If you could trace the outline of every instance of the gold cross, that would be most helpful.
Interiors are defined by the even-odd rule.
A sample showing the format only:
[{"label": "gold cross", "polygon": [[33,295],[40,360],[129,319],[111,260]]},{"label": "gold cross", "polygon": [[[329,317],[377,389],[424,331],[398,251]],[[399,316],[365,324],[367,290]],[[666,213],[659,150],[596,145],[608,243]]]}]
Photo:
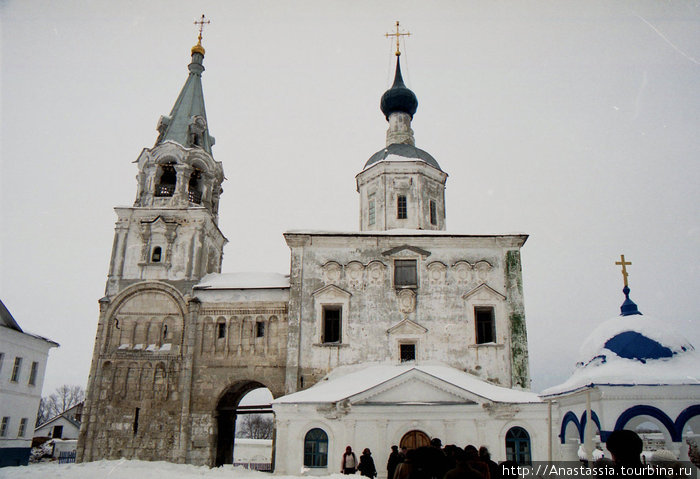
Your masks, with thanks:
[{"label": "gold cross", "polygon": [[618,265],[622,266],[622,273],[624,282],[624,286],[628,287],[628,274],[626,268],[626,266],[633,264],[630,262],[626,262],[625,259],[624,255],[621,255],[621,261],[614,263]]},{"label": "gold cross", "polygon": [[396,33],[386,33],[385,36],[386,38],[394,36],[396,37],[396,53],[395,51],[396,56],[400,56],[399,42],[400,36],[408,36],[412,35],[408,32],[404,33],[400,33],[399,28],[399,21],[396,21]]},{"label": "gold cross", "polygon": [[205,24],[211,24],[210,20],[205,20],[205,16],[203,13],[199,21],[194,21],[194,25],[199,25],[199,30],[198,41],[201,45],[202,35],[203,29]]}]

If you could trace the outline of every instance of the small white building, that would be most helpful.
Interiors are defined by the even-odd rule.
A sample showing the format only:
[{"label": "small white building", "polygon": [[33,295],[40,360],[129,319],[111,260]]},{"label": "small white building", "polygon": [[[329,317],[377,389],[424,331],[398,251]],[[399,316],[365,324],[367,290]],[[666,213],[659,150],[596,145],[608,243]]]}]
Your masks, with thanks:
[{"label": "small white building", "polygon": [[578,460],[578,450],[588,459],[593,459],[595,443],[599,442],[607,457],[611,457],[604,444],[612,431],[623,429],[635,430],[639,425],[651,423],[658,427],[663,439],[658,446],[671,451],[679,460],[688,460],[689,442],[700,438],[700,355],[684,337],[671,329],[662,321],[643,316],[629,297],[629,289],[625,287],[626,300],[622,307],[622,315],[608,320],[595,329],[581,347],[579,361],[573,374],[566,382],[541,392],[542,399],[553,404],[554,417],[552,425],[558,437],[556,451],[560,460]]},{"label": "small white building", "polygon": [[523,463],[547,459],[549,438],[547,434],[548,406],[535,393],[497,386],[457,369],[441,364],[395,363],[336,368],[329,376],[310,388],[272,401],[277,425],[275,459],[275,472],[281,474],[299,474],[324,475],[340,471],[342,454],[349,444],[358,454],[365,448],[371,449],[380,478],[387,474],[384,468],[393,444],[412,448],[427,444],[431,438],[440,438],[444,444],[487,446],[495,458],[513,459]]},{"label": "small white building", "polygon": [[49,348],[58,347],[57,343],[37,335],[24,332],[4,305],[0,300],[0,467],[22,465],[27,465],[30,453],[32,436],[41,394]]},{"label": "small white building", "polygon": [[83,405],[85,403],[81,402],[80,403],[53,417],[36,427],[34,434],[35,437],[50,437],[56,439],[63,439],[67,440],[78,439],[80,429]]}]

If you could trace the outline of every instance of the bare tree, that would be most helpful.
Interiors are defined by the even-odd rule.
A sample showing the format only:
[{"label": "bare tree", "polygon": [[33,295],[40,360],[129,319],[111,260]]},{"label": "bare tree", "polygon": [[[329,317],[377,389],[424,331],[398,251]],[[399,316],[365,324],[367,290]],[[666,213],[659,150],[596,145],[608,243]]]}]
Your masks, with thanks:
[{"label": "bare tree", "polygon": [[242,438],[261,439],[273,439],[274,423],[273,418],[269,415],[253,414],[238,416],[236,437]]},{"label": "bare tree", "polygon": [[37,415],[37,425],[38,425],[62,413],[83,401],[85,397],[85,391],[80,385],[62,385],[56,389],[54,393],[47,397],[41,398],[39,408]]}]

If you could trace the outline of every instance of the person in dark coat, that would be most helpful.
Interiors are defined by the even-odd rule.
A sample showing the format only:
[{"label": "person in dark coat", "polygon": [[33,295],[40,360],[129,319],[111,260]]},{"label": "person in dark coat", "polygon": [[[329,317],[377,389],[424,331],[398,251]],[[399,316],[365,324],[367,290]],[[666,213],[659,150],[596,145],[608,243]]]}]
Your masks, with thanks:
[{"label": "person in dark coat", "polygon": [[365,448],[360,458],[358,469],[363,477],[365,476],[371,479],[377,476],[377,471],[373,459],[371,455],[371,451],[367,448]]},{"label": "person in dark coat", "polygon": [[501,479],[501,473],[500,469],[495,461],[491,460],[490,453],[486,446],[481,446],[478,451],[480,459],[487,464],[489,471],[490,479]]},{"label": "person in dark coat", "polygon": [[403,460],[396,445],[391,446],[391,452],[388,459],[387,465],[388,479],[393,479],[395,471],[397,467]]},{"label": "person in dark coat", "polygon": [[468,462],[466,453],[459,448],[453,450],[456,466],[445,474],[443,479],[485,479],[483,475],[478,472],[471,467]]},{"label": "person in dark coat", "polygon": [[490,479],[490,472],[487,463],[483,462],[479,456],[478,450],[472,445],[467,445],[464,450],[466,458],[467,463],[469,467],[475,470],[479,473],[486,479]]},{"label": "person in dark coat", "polygon": [[393,479],[402,479],[417,478],[417,467],[416,463],[417,459],[417,453],[416,449],[406,450],[405,456],[403,462],[399,463],[396,469]]},{"label": "person in dark coat", "polygon": [[355,474],[357,466],[357,460],[356,456],[348,444],[342,458],[341,467],[341,472],[344,474]]}]

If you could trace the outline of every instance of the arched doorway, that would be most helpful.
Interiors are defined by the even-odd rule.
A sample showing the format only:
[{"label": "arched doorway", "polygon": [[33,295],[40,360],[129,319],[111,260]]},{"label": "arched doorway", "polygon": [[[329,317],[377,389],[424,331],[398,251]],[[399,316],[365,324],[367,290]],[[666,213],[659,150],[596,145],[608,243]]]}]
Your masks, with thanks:
[{"label": "arched doorway", "polygon": [[412,430],[408,432],[401,438],[400,445],[401,448],[414,449],[421,447],[430,445],[430,439],[428,435],[421,431],[417,430]]},{"label": "arched doorway", "polygon": [[[227,388],[218,401],[215,413],[216,425],[216,451],[213,465],[217,467],[226,464],[233,464],[237,422],[240,417],[247,417],[251,414],[271,414],[269,403],[272,397],[265,385],[254,381],[242,381]],[[260,401],[244,399],[247,394],[257,390],[261,390],[267,404],[255,404]],[[253,393],[250,396],[260,396]]]}]

